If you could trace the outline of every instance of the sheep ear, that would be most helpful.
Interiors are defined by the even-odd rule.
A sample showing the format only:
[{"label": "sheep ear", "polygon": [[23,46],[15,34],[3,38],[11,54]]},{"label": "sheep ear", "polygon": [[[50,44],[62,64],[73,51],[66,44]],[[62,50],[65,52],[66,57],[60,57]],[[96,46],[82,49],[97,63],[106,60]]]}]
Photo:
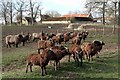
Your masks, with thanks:
[{"label": "sheep ear", "polygon": [[103,41],[100,41],[101,44],[103,44]]},{"label": "sheep ear", "polygon": [[91,42],[94,43],[96,41],[94,40]]},{"label": "sheep ear", "polygon": [[102,41],[99,42],[103,45],[104,45],[106,44]]}]

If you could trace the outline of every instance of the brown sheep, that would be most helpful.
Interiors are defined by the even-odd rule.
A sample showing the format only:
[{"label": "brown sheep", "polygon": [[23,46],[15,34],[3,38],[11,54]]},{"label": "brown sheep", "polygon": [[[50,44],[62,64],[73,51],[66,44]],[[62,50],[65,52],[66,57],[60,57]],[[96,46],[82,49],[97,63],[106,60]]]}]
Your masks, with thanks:
[{"label": "brown sheep", "polygon": [[68,42],[70,38],[70,33],[72,32],[66,32],[64,35],[64,41],[66,45],[66,42]]},{"label": "brown sheep", "polygon": [[91,42],[84,42],[81,46],[81,48],[84,54],[84,57],[85,55],[88,60],[89,61],[92,55],[95,55],[91,52],[93,52],[93,44],[92,46]]},{"label": "brown sheep", "polygon": [[28,72],[28,68],[30,65],[30,70],[32,73],[32,67],[33,65],[37,65],[41,67],[41,72],[42,76],[44,76],[44,72],[47,76],[46,65],[48,65],[49,59],[51,54],[53,54],[53,51],[49,50],[50,49],[46,49],[41,53],[43,54],[33,54],[33,53],[28,55],[26,67],[26,74]]},{"label": "brown sheep", "polygon": [[78,46],[80,45],[72,44],[69,49],[69,51],[70,53],[68,62],[70,62],[70,57],[73,53],[73,57],[75,61],[76,63],[77,61],[77,65],[78,67],[80,62],[79,59],[81,60],[81,64],[80,64],[82,67],[82,60],[83,52],[81,48]]},{"label": "brown sheep", "polygon": [[52,38],[57,44],[61,44],[61,42],[63,42],[64,37],[62,33],[57,33],[59,34],[55,34],[57,35],[52,37]]},{"label": "brown sheep", "polygon": [[99,45],[96,45],[96,42],[90,43],[92,42],[86,42],[82,44],[81,47],[82,50],[86,56],[88,60],[88,61],[92,61],[92,57],[97,54],[98,54],[98,52],[103,48],[101,47],[105,44],[100,43]]},{"label": "brown sheep", "polygon": [[5,37],[7,48],[8,46],[11,47],[11,44],[16,45],[14,46],[18,47],[18,44],[22,42],[23,38],[24,37],[20,34],[16,35],[10,35],[6,36],[6,39]]},{"label": "brown sheep", "polygon": [[41,48],[42,50],[46,48],[51,47],[55,45],[55,42],[51,39],[49,40],[40,40],[37,42],[38,48],[38,53],[40,53]]},{"label": "brown sheep", "polygon": [[77,33],[75,32],[71,32],[70,37],[71,40],[72,38],[77,36]]},{"label": "brown sheep", "polygon": [[[52,50],[54,52],[54,56],[53,54],[50,60],[54,60],[56,62],[54,64],[55,68],[53,69],[57,70],[57,64],[60,68],[60,61],[65,55],[69,55],[70,54],[68,49],[63,46],[53,46],[55,47],[51,47],[50,50]],[[58,64],[59,62],[59,66]]]},{"label": "brown sheep", "polygon": [[81,44],[82,36],[79,32],[77,35],[77,36],[72,38],[72,44],[75,44],[80,45]]},{"label": "brown sheep", "polygon": [[94,44],[97,51],[99,52],[96,54],[96,56],[99,57],[98,54],[99,53],[100,53],[100,52],[102,49],[103,45],[105,45],[105,43],[103,41],[95,40],[92,42]]},{"label": "brown sheep", "polygon": [[85,40],[87,37],[89,33],[87,32],[89,31],[83,31],[82,34],[82,38],[84,43],[85,41]]}]

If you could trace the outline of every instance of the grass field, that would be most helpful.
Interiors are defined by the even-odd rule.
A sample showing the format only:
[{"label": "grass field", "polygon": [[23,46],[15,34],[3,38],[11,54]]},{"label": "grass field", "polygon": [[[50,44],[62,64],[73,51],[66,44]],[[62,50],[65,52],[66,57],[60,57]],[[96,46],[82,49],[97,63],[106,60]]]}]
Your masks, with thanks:
[{"label": "grass field", "polygon": [[[61,61],[61,67],[59,70],[55,71],[53,65],[48,65],[47,68],[48,75],[44,76],[41,76],[40,71],[40,67],[36,66],[33,67],[33,72],[31,73],[32,72],[25,73],[26,59],[27,55],[32,52],[37,52],[37,46],[36,42],[31,42],[26,44],[24,47],[20,45],[18,48],[13,48],[15,47],[10,48],[6,48],[5,46],[4,39],[6,35],[11,34],[16,34],[21,32],[21,31],[33,33],[31,32],[38,32],[42,31],[47,32],[55,32],[58,30],[60,31],[58,32],[63,32],[70,31],[64,28],[65,25],[59,26],[61,25],[54,25],[50,31],[47,27],[47,25],[43,26],[39,26],[31,27],[33,26],[28,27],[28,26],[19,27],[13,26],[15,27],[6,26],[2,27],[2,34],[3,38],[2,39],[3,43],[2,48],[2,77],[5,78],[67,78],[65,79],[70,78],[118,78],[118,49],[117,45],[118,39],[117,30],[114,35],[111,33],[112,29],[110,28],[105,28],[105,35],[102,35],[102,32],[100,28],[95,32],[94,30],[91,30],[88,28],[90,34],[89,35],[87,39],[87,41],[91,41],[95,39],[103,40],[105,43],[105,47],[104,45],[102,52],[101,50],[100,58],[98,58],[94,57],[94,59],[91,64],[85,60],[82,67],[77,67],[72,58],[71,57],[71,62],[68,62],[68,56],[64,57]],[[66,46],[70,46],[69,42]],[[90,28],[92,28],[91,26]]]}]

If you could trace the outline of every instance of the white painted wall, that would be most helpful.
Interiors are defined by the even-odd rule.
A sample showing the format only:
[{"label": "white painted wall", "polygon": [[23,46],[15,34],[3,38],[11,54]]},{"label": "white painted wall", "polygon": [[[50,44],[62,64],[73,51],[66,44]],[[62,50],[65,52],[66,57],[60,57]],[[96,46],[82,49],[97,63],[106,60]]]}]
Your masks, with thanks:
[{"label": "white painted wall", "polygon": [[70,21],[42,21],[43,24],[52,24],[61,23],[66,24],[70,23]]}]

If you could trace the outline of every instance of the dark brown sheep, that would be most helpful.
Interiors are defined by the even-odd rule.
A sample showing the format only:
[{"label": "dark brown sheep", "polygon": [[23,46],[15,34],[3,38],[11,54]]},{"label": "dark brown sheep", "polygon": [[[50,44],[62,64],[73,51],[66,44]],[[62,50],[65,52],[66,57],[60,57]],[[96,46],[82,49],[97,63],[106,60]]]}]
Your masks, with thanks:
[{"label": "dark brown sheep", "polygon": [[29,41],[30,41],[31,36],[32,35],[28,33],[26,34],[21,35],[23,36],[22,43],[23,41],[23,46],[25,46],[25,43]]},{"label": "dark brown sheep", "polygon": [[[55,47],[51,47],[50,50],[52,50],[54,52],[54,56],[53,54],[50,60],[54,60],[55,61],[54,66],[55,64],[55,68],[53,69],[57,70],[57,64],[60,68],[60,61],[65,55],[69,55],[70,54],[68,49],[63,46],[53,46]],[[58,64],[59,62],[59,66]]]},{"label": "dark brown sheep", "polygon": [[57,35],[53,33],[49,33],[48,35],[47,33],[47,40],[51,39],[54,35],[55,36]]},{"label": "dark brown sheep", "polygon": [[85,41],[85,40],[87,37],[89,33],[87,32],[89,31],[83,31],[82,34],[82,38],[84,43]]},{"label": "dark brown sheep", "polygon": [[98,52],[96,55],[98,57],[100,56],[98,55],[102,49],[103,45],[105,45],[105,43],[103,41],[95,40],[91,43],[93,43],[95,47]]},{"label": "dark brown sheep", "polygon": [[33,53],[28,55],[26,67],[26,74],[28,72],[28,68],[30,65],[30,70],[32,73],[32,67],[33,65],[37,65],[41,67],[41,73],[43,77],[45,72],[46,76],[47,74],[46,67],[48,64],[51,53],[52,55],[53,53],[54,52],[48,49],[46,49],[41,53],[43,54],[33,54]]}]

